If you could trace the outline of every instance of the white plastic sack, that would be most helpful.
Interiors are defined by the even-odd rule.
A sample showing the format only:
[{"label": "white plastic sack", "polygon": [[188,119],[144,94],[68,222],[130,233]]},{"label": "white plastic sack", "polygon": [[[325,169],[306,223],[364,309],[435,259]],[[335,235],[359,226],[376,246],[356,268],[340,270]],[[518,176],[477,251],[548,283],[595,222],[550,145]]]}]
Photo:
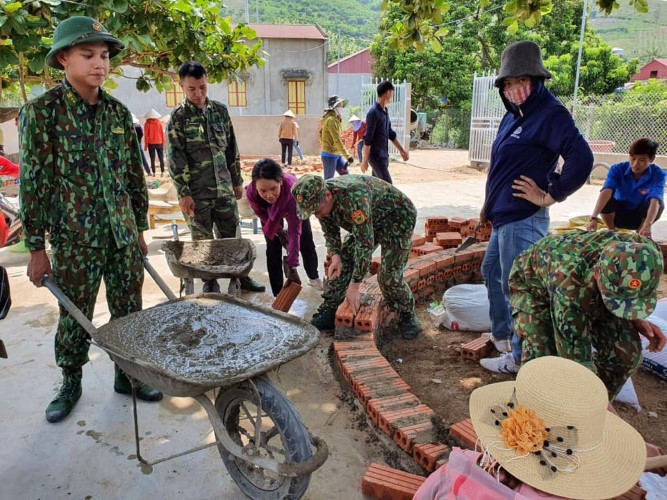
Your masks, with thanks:
[{"label": "white plastic sack", "polygon": [[[642,336],[642,344],[643,348],[642,353],[643,358],[642,363],[642,367],[666,380],[667,380],[667,348],[660,352],[655,353],[648,351],[647,347],[650,342]],[[659,301],[653,314],[646,318],[646,319],[660,328],[663,334],[667,335],[667,300],[663,299]]]},{"label": "white plastic sack", "polygon": [[639,413],[641,409],[635,389],[631,378],[629,378],[624,385],[621,390],[616,397],[615,401],[627,404],[632,406]]},{"label": "white plastic sack", "polygon": [[667,496],[667,478],[651,472],[645,472],[640,479],[640,485],[647,493],[646,500],[664,500]]},{"label": "white plastic sack", "polygon": [[490,331],[489,304],[486,287],[484,285],[472,284],[464,284],[451,287],[444,293],[442,303],[443,310],[440,324],[446,328],[452,330],[458,330],[476,332],[485,332]]}]

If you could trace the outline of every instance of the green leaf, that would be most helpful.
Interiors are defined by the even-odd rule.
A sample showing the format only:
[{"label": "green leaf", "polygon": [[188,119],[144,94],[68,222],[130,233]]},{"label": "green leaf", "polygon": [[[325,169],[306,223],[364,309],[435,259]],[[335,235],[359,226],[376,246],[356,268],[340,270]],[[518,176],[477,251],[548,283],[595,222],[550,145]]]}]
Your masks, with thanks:
[{"label": "green leaf", "polygon": [[127,0],[113,0],[113,8],[116,12],[120,13],[124,13],[128,11],[129,4]]},{"label": "green leaf", "polygon": [[8,14],[12,14],[22,8],[22,2],[14,2],[7,4],[5,4],[3,8]]},{"label": "green leaf", "polygon": [[448,28],[443,26],[444,27],[440,27],[435,33],[435,36],[438,37],[443,37],[447,35],[449,31]]},{"label": "green leaf", "polygon": [[507,29],[508,34],[512,36],[516,34],[518,30],[518,23],[515,18],[512,24],[509,25]]},{"label": "green leaf", "polygon": [[34,73],[39,73],[43,71],[44,65],[45,62],[43,58],[37,58],[30,60],[28,63],[28,68]]},{"label": "green leaf", "polygon": [[438,39],[434,37],[429,40],[430,45],[432,49],[436,54],[440,54],[442,51],[442,45]]}]

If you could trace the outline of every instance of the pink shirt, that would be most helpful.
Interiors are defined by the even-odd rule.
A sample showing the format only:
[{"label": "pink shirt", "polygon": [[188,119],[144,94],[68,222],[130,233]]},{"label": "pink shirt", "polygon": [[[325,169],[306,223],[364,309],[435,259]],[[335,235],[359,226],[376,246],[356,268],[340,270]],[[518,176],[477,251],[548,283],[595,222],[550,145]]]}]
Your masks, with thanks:
[{"label": "pink shirt", "polygon": [[252,183],[246,187],[246,196],[251,207],[262,223],[262,230],[267,239],[272,240],[282,227],[283,218],[287,221],[288,229],[288,266],[293,267],[298,267],[299,263],[300,239],[302,222],[297,213],[296,201],[291,193],[292,187],[298,179],[290,173],[284,173],[280,196],[275,203],[271,204],[262,199]]}]

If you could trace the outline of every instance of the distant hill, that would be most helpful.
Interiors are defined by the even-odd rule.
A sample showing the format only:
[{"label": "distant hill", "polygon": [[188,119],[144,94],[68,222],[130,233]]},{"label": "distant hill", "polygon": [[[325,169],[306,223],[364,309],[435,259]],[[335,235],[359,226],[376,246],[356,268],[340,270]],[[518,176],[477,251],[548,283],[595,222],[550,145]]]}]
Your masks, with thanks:
[{"label": "distant hill", "polygon": [[591,14],[590,25],[610,46],[622,48],[626,58],[638,58],[644,63],[656,57],[667,57],[667,0],[648,0],[650,13],[644,14],[636,12],[627,0],[619,1],[621,7],[608,16],[594,9]]},{"label": "distant hill", "polygon": [[[377,31],[378,24],[381,16],[379,10],[382,0],[248,0],[250,16],[250,23],[284,24],[312,24],[316,23],[322,27],[329,37],[329,62],[337,60],[338,39],[337,35],[340,30],[340,39],[341,57],[348,55],[368,47]],[[233,22],[243,22],[245,18],[245,0],[225,0],[226,15],[231,15]]]}]

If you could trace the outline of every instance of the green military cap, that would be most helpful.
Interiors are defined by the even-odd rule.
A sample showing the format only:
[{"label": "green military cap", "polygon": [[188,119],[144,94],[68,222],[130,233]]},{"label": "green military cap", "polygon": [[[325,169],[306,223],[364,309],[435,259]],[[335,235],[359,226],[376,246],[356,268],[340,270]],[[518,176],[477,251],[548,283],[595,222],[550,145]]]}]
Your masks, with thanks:
[{"label": "green military cap", "polygon": [[664,266],[663,257],[656,244],[648,239],[643,239],[639,242],[619,241],[609,243],[601,252],[597,266],[600,276],[599,284],[603,302],[608,310],[618,317],[630,320],[643,319],[650,315],[654,310],[657,300],[657,291]]},{"label": "green military cap", "polygon": [[317,209],[324,198],[326,190],[324,179],[319,175],[308,174],[301,177],[294,185],[292,189],[292,193],[297,202],[297,212],[300,218],[304,220],[308,219]]},{"label": "green military cap", "polygon": [[97,21],[89,17],[81,16],[73,16],[59,23],[55,30],[52,47],[46,57],[46,64],[51,67],[57,69],[64,69],[58,61],[56,57],[57,52],[82,43],[88,43],[103,42],[108,44],[110,58],[113,58],[125,48],[124,44],[118,39],[109,33],[103,25]]}]

